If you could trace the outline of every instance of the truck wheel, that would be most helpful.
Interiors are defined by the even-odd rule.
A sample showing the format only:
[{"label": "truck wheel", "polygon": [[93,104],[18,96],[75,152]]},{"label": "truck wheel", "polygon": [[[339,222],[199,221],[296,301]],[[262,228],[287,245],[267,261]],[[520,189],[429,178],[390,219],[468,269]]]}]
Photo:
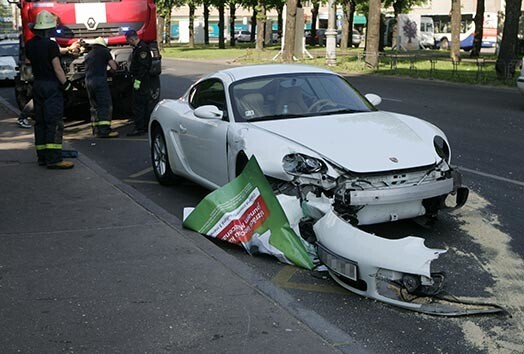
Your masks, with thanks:
[{"label": "truck wheel", "polygon": [[448,50],[449,48],[449,42],[447,38],[443,38],[442,40],[441,38],[440,45],[440,49],[443,50]]},{"label": "truck wheel", "polygon": [[160,184],[165,186],[174,184],[178,179],[176,175],[172,172],[169,160],[168,152],[165,138],[162,130],[159,125],[155,125],[152,131],[151,136],[151,157],[154,173],[157,179]]}]

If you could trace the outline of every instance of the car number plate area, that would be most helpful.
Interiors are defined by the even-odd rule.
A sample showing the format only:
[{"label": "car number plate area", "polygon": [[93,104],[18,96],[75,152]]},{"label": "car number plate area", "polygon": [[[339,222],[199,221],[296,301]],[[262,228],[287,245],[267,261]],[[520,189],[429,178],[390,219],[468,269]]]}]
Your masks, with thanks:
[{"label": "car number plate area", "polygon": [[354,281],[358,281],[358,266],[356,262],[349,260],[337,255],[326,248],[320,244],[317,244],[318,248],[318,254],[319,258],[328,268],[337,273]]}]

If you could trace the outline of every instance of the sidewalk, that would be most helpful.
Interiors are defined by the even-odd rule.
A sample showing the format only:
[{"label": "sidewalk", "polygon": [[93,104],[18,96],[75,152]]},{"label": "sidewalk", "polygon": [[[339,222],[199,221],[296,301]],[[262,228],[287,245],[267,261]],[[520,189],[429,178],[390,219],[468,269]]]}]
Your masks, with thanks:
[{"label": "sidewalk", "polygon": [[364,352],[362,348],[346,335],[314,313],[301,309],[291,297],[260,276],[207,240],[182,229],[179,221],[130,187],[110,176],[93,162],[81,155],[72,171],[51,171],[37,165],[32,131],[17,128],[15,114],[0,104],[0,297],[0,353],[49,353],[65,352],[140,353],[178,352],[197,353],[257,353],[280,352],[301,353]]}]

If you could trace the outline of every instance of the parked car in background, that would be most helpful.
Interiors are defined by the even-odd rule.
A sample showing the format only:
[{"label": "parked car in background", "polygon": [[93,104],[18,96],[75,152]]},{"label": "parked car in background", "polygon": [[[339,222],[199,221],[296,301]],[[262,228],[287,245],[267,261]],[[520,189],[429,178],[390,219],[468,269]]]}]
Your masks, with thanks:
[{"label": "parked car in background", "polygon": [[14,80],[18,73],[19,44],[17,40],[0,40],[0,80]]},{"label": "parked car in background", "polygon": [[250,31],[242,30],[236,30],[234,36],[235,40],[239,42],[250,42],[251,40],[251,33]]},{"label": "parked car in background", "polygon": [[524,56],[521,62],[521,71],[520,76],[517,80],[517,85],[522,94],[524,94]]},{"label": "parked car in background", "polygon": [[[352,34],[352,43],[353,47],[358,48],[361,42],[362,38],[362,37],[359,31],[355,29],[353,29]],[[337,46],[340,46],[341,42],[342,35],[342,31],[341,30],[337,30],[336,41],[337,39]],[[348,39],[348,43],[349,45],[349,41]]]},{"label": "parked car in background", "polygon": [[306,45],[314,46],[318,45],[321,46],[325,46],[326,44],[326,35],[325,33],[326,29],[325,29],[319,28],[321,29],[316,29],[316,33],[315,36],[312,36],[312,31],[310,30],[305,30],[304,34],[305,38]]}]

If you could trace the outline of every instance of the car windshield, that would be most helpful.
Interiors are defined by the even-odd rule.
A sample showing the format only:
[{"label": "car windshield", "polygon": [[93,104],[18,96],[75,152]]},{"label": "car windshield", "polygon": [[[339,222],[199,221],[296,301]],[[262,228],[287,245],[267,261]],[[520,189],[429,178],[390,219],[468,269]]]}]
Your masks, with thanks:
[{"label": "car windshield", "polygon": [[0,56],[9,56],[18,57],[18,44],[1,44],[0,42]]},{"label": "car windshield", "polygon": [[276,75],[257,77],[243,80],[233,83],[230,87],[230,95],[236,120],[252,122],[266,120],[284,119],[339,114],[375,111],[374,106],[358,93],[348,82],[338,75],[325,73],[299,73],[295,74]]}]

